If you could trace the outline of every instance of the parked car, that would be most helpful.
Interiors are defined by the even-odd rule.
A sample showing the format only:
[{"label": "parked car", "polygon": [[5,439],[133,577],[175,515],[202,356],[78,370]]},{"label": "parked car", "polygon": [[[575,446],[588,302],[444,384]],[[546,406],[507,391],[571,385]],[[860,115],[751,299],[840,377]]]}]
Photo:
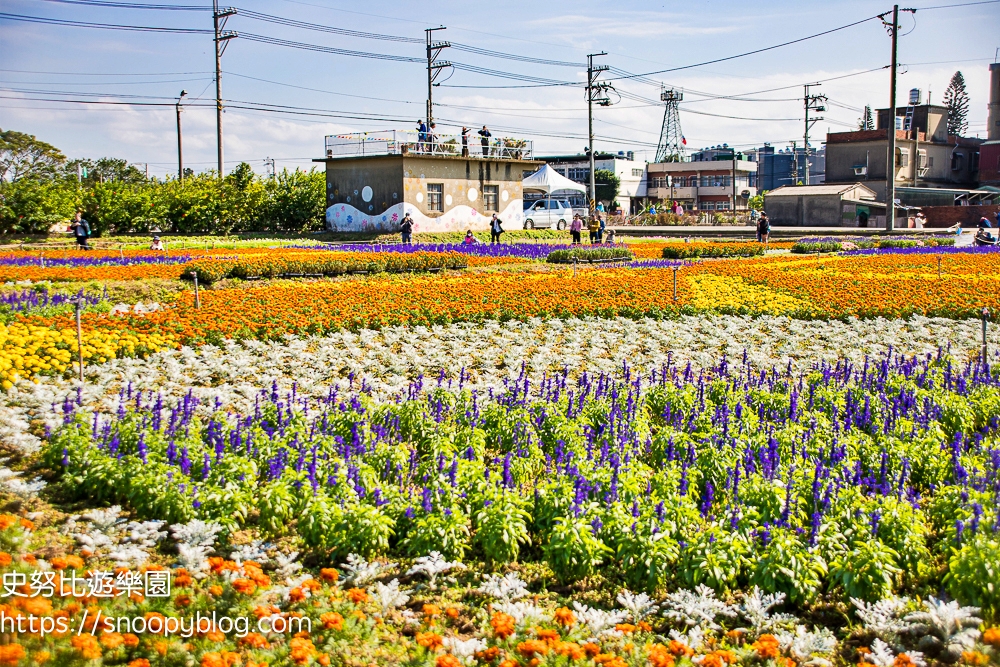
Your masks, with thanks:
[{"label": "parked car", "polygon": [[526,202],[524,225],[524,229],[534,229],[555,228],[561,230],[567,229],[573,218],[573,209],[568,200],[545,199],[532,202]]}]

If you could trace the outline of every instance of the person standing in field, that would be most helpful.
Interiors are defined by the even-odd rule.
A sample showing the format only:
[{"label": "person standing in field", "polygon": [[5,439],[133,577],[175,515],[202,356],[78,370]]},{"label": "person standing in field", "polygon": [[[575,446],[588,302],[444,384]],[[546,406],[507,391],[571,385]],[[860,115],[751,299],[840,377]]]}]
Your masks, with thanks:
[{"label": "person standing in field", "polygon": [[591,216],[588,224],[589,236],[590,244],[595,244],[597,240],[600,227],[600,222],[596,214]]},{"label": "person standing in field", "polygon": [[504,231],[502,227],[502,222],[498,217],[496,213],[494,213],[490,223],[491,243],[500,243],[500,236]]},{"label": "person standing in field", "polygon": [[91,235],[91,228],[88,222],[82,218],[82,210],[77,210],[73,221],[71,222],[70,229],[74,234],[76,240],[81,249],[89,250],[88,239]]},{"label": "person standing in field", "polygon": [[580,215],[577,212],[574,216],[570,226],[572,241],[572,245],[581,245],[581,231],[583,227],[583,222]]},{"label": "person standing in field", "polygon": [[757,225],[757,241],[759,242],[768,243],[769,234],[770,232],[770,222],[766,214],[762,212],[760,215]]},{"label": "person standing in field", "polygon": [[402,244],[411,243],[413,225],[413,221],[409,213],[406,213],[403,218],[400,225],[401,238]]},{"label": "person standing in field", "polygon": [[604,233],[606,228],[606,222],[604,216],[599,214],[598,217],[599,222],[599,226],[597,234],[597,240],[598,244],[602,244],[603,242]]},{"label": "person standing in field", "polygon": [[478,133],[481,137],[482,153],[484,157],[488,157],[490,153],[490,142],[491,134],[485,124]]}]

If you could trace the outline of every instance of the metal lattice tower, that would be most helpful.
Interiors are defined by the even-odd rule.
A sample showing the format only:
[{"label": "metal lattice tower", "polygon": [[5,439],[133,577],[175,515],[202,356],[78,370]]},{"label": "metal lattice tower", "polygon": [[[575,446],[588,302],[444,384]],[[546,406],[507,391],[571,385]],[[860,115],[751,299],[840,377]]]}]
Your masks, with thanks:
[{"label": "metal lattice tower", "polygon": [[665,112],[655,160],[657,162],[678,162],[683,161],[685,150],[679,116],[679,102],[683,100],[683,92],[673,89],[663,89],[660,98],[665,104]]}]

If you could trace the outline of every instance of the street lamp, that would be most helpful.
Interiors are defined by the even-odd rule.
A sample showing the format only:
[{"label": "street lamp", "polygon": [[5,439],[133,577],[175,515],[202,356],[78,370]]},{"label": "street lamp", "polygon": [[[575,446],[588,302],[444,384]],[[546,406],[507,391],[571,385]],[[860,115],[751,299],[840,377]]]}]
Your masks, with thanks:
[{"label": "street lamp", "polygon": [[176,107],[177,133],[178,155],[178,177],[180,181],[183,181],[183,166],[182,143],[181,118],[181,104],[183,97],[187,95],[186,90],[182,90],[177,100]]}]

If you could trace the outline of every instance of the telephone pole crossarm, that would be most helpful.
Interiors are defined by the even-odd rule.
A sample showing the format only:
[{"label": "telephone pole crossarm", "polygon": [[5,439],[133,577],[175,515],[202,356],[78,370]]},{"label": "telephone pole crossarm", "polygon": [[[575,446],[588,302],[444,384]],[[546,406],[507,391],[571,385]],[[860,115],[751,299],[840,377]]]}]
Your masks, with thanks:
[{"label": "telephone pole crossarm", "polygon": [[220,9],[218,0],[213,0],[214,41],[215,49],[216,114],[217,118],[217,165],[219,179],[224,175],[223,123],[222,84],[221,79],[222,75],[221,58],[230,40],[235,38],[239,35],[234,31],[224,30],[229,17],[237,14],[237,9],[232,7]]},{"label": "telephone pole crossarm", "polygon": [[595,213],[596,205],[596,189],[593,120],[593,103],[596,102],[602,106],[610,106],[610,100],[607,95],[607,91],[611,86],[606,83],[600,83],[596,81],[601,72],[607,71],[609,67],[605,65],[597,66],[593,64],[594,57],[608,55],[604,52],[593,54],[588,54],[587,84],[586,93],[588,105],[588,142],[589,164],[589,211],[592,218]]},{"label": "telephone pole crossarm", "polygon": [[426,39],[427,72],[428,82],[428,93],[426,114],[427,118],[426,123],[428,131],[433,120],[433,87],[440,84],[435,83],[441,72],[453,65],[448,61],[439,61],[438,58],[443,49],[450,47],[450,42],[444,41],[434,41],[433,32],[447,29],[443,25],[437,28],[425,29]]}]

